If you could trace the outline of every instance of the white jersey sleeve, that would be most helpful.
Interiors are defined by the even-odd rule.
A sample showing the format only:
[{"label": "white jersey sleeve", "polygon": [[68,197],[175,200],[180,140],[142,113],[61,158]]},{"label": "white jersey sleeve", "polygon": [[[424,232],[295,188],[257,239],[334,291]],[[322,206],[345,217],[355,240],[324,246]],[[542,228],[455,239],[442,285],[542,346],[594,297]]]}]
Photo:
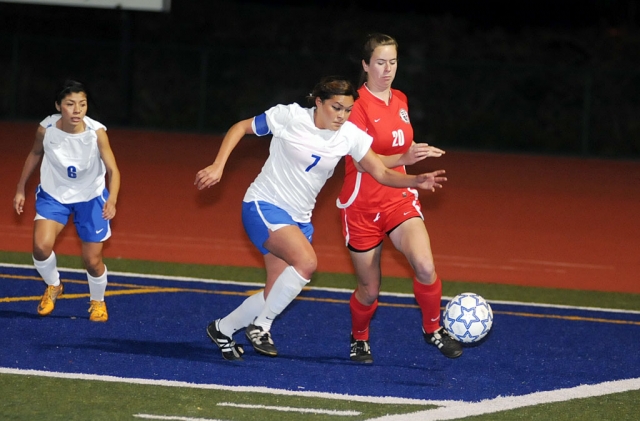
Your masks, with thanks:
[{"label": "white jersey sleeve", "polygon": [[261,136],[272,134],[278,136],[292,119],[295,113],[299,111],[295,106],[289,105],[276,105],[262,114],[255,117],[252,122],[252,129],[256,135]]},{"label": "white jersey sleeve", "polygon": [[98,131],[99,129],[103,129],[107,132],[107,128],[101,123],[87,116],[85,116],[83,120],[86,126],[86,129],[89,130]]},{"label": "white jersey sleeve", "polygon": [[372,145],[373,138],[354,124],[348,121],[343,124],[340,130],[347,139],[350,144],[350,150],[349,155],[357,162],[362,160]]},{"label": "white jersey sleeve", "polygon": [[53,114],[55,115],[50,115],[48,116],[40,122],[40,126],[41,126],[46,129],[55,125],[57,121],[61,118],[61,114]]}]

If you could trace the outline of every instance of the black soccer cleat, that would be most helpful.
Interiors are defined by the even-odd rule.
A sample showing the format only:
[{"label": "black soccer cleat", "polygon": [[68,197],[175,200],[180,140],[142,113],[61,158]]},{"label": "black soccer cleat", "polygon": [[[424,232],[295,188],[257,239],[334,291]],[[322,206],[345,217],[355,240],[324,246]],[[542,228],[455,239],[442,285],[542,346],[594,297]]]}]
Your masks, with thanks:
[{"label": "black soccer cleat", "polygon": [[230,361],[243,361],[242,354],[243,356],[244,351],[242,346],[235,343],[233,339],[223,334],[219,329],[219,325],[220,319],[217,319],[209,324],[207,328],[207,334],[212,341],[218,346],[222,353],[223,359]]},{"label": "black soccer cleat", "polygon": [[373,361],[370,346],[368,340],[356,340],[351,334],[350,353],[350,359],[353,361],[363,363],[372,363]]},{"label": "black soccer cleat", "polygon": [[423,335],[426,342],[437,347],[443,355],[449,358],[456,358],[462,355],[463,350],[461,344],[451,336],[449,332],[441,326],[439,329],[432,333],[426,333],[423,328]]},{"label": "black soccer cleat", "polygon": [[254,349],[259,353],[268,356],[275,357],[278,353],[270,334],[271,332],[265,331],[262,327],[251,324],[245,329],[245,334],[247,338],[251,343]]}]

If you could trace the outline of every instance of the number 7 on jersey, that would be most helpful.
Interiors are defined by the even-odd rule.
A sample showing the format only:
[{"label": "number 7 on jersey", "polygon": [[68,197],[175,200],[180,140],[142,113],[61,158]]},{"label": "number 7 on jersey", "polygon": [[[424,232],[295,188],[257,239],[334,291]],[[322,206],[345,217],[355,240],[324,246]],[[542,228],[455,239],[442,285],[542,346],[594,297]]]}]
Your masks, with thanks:
[{"label": "number 7 on jersey", "polygon": [[321,157],[317,155],[312,154],[311,157],[315,159],[314,160],[305,170],[305,172],[309,172],[313,167],[317,165]]}]

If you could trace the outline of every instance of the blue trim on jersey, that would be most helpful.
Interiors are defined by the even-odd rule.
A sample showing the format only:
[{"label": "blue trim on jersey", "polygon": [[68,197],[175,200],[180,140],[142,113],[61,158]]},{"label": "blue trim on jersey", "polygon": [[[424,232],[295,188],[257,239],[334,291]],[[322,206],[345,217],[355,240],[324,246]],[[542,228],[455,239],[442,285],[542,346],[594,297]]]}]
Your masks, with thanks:
[{"label": "blue trim on jersey", "polygon": [[297,226],[311,243],[314,230],[312,223],[299,223],[293,220],[289,214],[284,210],[272,204],[262,201],[254,201],[252,202],[243,202],[242,209],[242,220],[245,231],[251,241],[263,255],[270,253],[263,245],[269,237],[269,226],[278,225],[288,225]]},{"label": "blue trim on jersey", "polygon": [[87,124],[85,121],[85,126],[88,130],[95,131],[96,131],[96,128],[94,127],[90,124]]},{"label": "blue trim on jersey", "polygon": [[266,113],[264,113],[259,115],[254,118],[254,126],[255,134],[259,136],[263,136],[266,135],[271,134],[271,132],[267,123],[267,118]]}]

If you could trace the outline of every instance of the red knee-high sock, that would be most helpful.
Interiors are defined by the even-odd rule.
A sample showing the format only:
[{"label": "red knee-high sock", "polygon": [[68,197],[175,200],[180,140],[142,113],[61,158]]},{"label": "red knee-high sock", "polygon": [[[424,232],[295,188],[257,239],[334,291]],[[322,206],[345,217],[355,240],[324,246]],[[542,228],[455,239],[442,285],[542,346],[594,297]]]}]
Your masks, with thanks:
[{"label": "red knee-high sock", "polygon": [[437,275],[435,282],[429,286],[418,282],[416,278],[413,279],[413,289],[416,300],[421,310],[423,327],[426,333],[432,333],[440,327],[440,310],[442,294],[442,288],[441,279]]},{"label": "red knee-high sock", "polygon": [[356,340],[369,340],[369,328],[370,322],[378,306],[378,299],[372,305],[368,306],[361,303],[356,299],[355,292],[351,295],[350,302],[350,307],[352,322],[352,334]]}]

